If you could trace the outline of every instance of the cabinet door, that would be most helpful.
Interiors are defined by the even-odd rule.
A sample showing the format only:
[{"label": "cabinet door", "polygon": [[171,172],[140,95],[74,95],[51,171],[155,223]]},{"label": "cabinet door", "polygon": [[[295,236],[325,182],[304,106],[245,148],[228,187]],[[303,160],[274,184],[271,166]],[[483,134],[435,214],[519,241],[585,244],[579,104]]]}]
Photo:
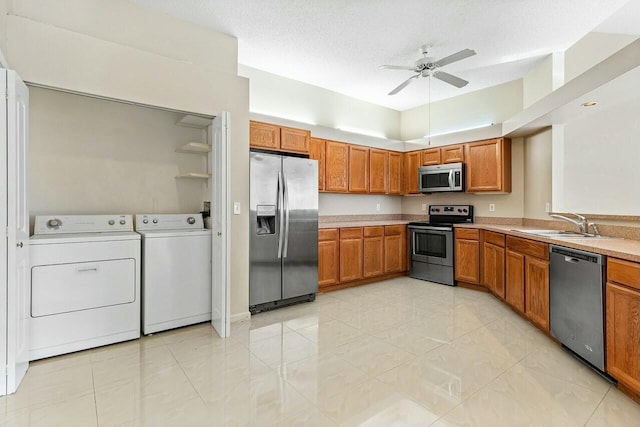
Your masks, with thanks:
[{"label": "cabinet door", "polygon": [[333,241],[320,241],[318,244],[318,282],[319,288],[337,284],[339,283],[339,265],[340,261],[339,246],[339,240]]},{"label": "cabinet door", "polygon": [[361,279],[363,276],[363,239],[361,238],[340,239],[340,282],[346,282]]},{"label": "cabinet door", "polygon": [[325,141],[321,139],[314,138],[310,138],[309,143],[309,158],[313,159],[318,161],[318,187],[319,191],[323,191],[325,181],[324,177],[325,173]]},{"label": "cabinet door", "polygon": [[421,165],[424,166],[433,165],[437,165],[441,163],[441,153],[440,148],[434,148],[430,149],[421,151]]},{"label": "cabinet door", "polygon": [[285,151],[300,153],[309,153],[309,145],[310,131],[301,129],[282,127],[281,126],[280,148]]},{"label": "cabinet door", "polygon": [[389,184],[389,152],[385,150],[373,149],[373,148],[369,150],[369,193],[381,193],[383,194],[388,192]]},{"label": "cabinet door", "polygon": [[253,147],[276,150],[280,149],[280,127],[275,125],[259,122],[250,121],[250,146]]},{"label": "cabinet door", "polygon": [[389,152],[388,156],[389,158],[389,181],[388,194],[402,194],[402,154],[397,152]]},{"label": "cabinet door", "polygon": [[377,236],[375,237],[365,237],[363,244],[364,252],[363,275],[365,277],[373,277],[382,275],[384,271],[384,240],[383,236]]},{"label": "cabinet door", "polygon": [[348,192],[348,144],[332,141],[325,141],[325,191],[344,192]]},{"label": "cabinet door", "polygon": [[620,382],[638,394],[640,390],[640,323],[639,319],[640,307],[640,291],[610,283],[606,283],[606,357],[607,371]]},{"label": "cabinet door", "polygon": [[479,241],[459,239],[455,239],[455,279],[466,283],[479,284],[480,281],[479,249],[480,251]]},{"label": "cabinet door", "polygon": [[475,142],[466,144],[465,148],[466,170],[466,192],[485,192],[489,191],[502,192],[511,192],[511,148],[510,141],[503,138]]},{"label": "cabinet door", "polygon": [[399,272],[403,270],[403,266],[401,254],[402,240],[401,235],[392,235],[390,236],[385,236],[384,243],[384,272],[387,273]]},{"label": "cabinet door", "polygon": [[523,313],[525,312],[525,284],[524,280],[525,274],[525,259],[524,255],[518,253],[507,249],[506,254],[506,283],[505,298],[507,303],[519,311]]},{"label": "cabinet door", "polygon": [[464,162],[464,144],[454,145],[441,147],[441,163],[445,164],[448,163],[453,163]]},{"label": "cabinet door", "polygon": [[505,283],[504,279],[505,271],[505,252],[504,248],[485,242],[483,246],[483,283],[495,294],[501,298],[505,299]]},{"label": "cabinet door", "polygon": [[549,265],[547,261],[527,256],[525,259],[525,313],[530,320],[545,330],[549,330]]},{"label": "cabinet door", "polygon": [[358,193],[364,193],[368,192],[369,185],[369,148],[353,145],[349,145],[349,192]]},{"label": "cabinet door", "polygon": [[415,194],[419,193],[418,188],[418,169],[420,165],[420,151],[411,152],[405,153],[404,162],[404,186],[406,194]]}]

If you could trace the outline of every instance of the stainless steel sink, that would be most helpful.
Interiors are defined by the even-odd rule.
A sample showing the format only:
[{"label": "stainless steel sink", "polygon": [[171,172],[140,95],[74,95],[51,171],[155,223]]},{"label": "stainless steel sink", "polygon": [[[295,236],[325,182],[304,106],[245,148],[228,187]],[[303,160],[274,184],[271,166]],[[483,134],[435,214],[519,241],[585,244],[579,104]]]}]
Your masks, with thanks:
[{"label": "stainless steel sink", "polygon": [[553,238],[608,238],[588,233],[583,233],[571,231],[549,230],[531,230],[515,229],[511,230],[523,233]]}]

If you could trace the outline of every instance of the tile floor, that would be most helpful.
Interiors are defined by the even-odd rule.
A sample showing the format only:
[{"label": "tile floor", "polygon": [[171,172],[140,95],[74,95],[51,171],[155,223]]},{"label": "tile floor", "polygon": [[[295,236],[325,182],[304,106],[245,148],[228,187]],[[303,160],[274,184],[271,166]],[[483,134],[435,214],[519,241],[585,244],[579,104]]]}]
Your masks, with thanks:
[{"label": "tile floor", "polygon": [[232,324],[232,337],[221,341],[207,323],[164,333],[133,341],[33,363],[17,394],[0,399],[0,425],[16,426],[429,426],[640,426],[640,406],[592,372],[489,294],[401,278],[318,296],[316,302],[260,314],[248,321]]}]

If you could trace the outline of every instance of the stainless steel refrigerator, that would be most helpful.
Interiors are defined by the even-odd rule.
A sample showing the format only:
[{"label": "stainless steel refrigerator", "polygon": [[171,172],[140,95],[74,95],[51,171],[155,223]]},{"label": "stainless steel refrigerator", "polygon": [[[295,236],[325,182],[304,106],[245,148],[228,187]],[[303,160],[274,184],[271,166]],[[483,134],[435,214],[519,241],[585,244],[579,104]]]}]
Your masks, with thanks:
[{"label": "stainless steel refrigerator", "polygon": [[254,313],[298,302],[315,300],[318,281],[318,165],[316,160],[283,155],[252,151],[250,158],[250,311]]}]

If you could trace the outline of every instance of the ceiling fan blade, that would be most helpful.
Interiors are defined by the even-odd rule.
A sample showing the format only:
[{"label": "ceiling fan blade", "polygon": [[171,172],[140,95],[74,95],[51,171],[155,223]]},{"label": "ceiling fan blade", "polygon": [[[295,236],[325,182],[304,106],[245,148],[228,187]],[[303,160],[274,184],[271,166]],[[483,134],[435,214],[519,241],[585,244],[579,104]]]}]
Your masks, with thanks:
[{"label": "ceiling fan blade", "polygon": [[397,87],[391,91],[388,95],[394,95],[401,91],[403,89],[408,85],[410,84],[412,80],[417,78],[422,74],[415,74],[415,75],[406,80]]},{"label": "ceiling fan blade", "polygon": [[445,65],[465,59],[472,56],[476,55],[476,51],[469,49],[465,49],[458,52],[441,59],[435,62],[434,65],[438,67],[441,67]]},{"label": "ceiling fan blade", "polygon": [[389,65],[382,65],[378,68],[384,69],[403,70],[409,70],[413,71],[415,67],[409,66]]},{"label": "ceiling fan blade", "polygon": [[465,80],[445,72],[441,71],[435,71],[432,75],[436,78],[447,83],[459,88],[466,86],[469,82]]}]

